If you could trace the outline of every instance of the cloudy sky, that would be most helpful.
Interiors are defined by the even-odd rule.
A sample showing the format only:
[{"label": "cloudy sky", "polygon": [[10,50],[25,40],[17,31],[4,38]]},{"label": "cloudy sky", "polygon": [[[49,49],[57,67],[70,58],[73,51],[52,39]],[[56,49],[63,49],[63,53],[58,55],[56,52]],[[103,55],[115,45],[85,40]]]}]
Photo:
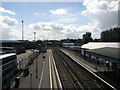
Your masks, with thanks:
[{"label": "cloudy sky", "polygon": [[56,40],[64,39],[69,37],[74,39],[77,38],[82,38],[82,35],[87,32],[91,32],[93,38],[100,38],[100,33],[105,30],[111,28],[118,26],[118,0],[82,0],[79,2],[2,2],[2,6],[0,8],[0,28],[1,26],[0,32],[2,32],[2,35],[0,35],[0,39],[7,40],[21,40],[22,38],[22,29],[21,31],[22,19],[24,22],[24,39],[27,40],[33,40],[34,35],[32,34],[36,31],[36,39],[47,40],[45,39],[51,40],[55,39]]}]

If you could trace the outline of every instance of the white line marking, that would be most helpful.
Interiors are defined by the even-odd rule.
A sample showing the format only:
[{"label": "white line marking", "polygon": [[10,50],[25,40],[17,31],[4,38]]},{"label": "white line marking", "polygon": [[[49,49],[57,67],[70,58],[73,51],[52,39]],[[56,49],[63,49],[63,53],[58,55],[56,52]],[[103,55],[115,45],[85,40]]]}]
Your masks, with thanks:
[{"label": "white line marking", "polygon": [[53,59],[52,58],[53,62],[53,63],[57,77],[59,84],[59,86],[60,90],[62,90],[62,86],[58,72],[55,62],[52,51],[51,51]]},{"label": "white line marking", "polygon": [[52,90],[52,76],[51,71],[51,67],[50,54],[50,50],[49,52],[49,65],[50,77],[50,87]]},{"label": "white line marking", "polygon": [[39,88],[41,88],[42,81],[43,79],[44,69],[45,65],[45,61],[44,60],[43,67],[40,80],[39,85],[38,89]]}]

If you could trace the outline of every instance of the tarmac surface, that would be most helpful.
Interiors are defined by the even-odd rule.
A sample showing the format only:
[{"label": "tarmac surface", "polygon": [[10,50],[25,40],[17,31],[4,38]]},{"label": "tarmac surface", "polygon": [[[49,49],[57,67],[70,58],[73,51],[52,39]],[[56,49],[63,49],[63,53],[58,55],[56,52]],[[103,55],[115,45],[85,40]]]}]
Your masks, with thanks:
[{"label": "tarmac surface", "polygon": [[[23,77],[20,78],[20,83],[19,88],[50,88],[50,83],[49,79],[50,81],[49,75],[50,77],[49,72],[49,63],[48,54],[50,53],[47,52],[45,53],[41,53],[40,56],[39,54],[37,58],[33,60],[33,65],[32,63],[29,67],[29,72],[30,72],[29,76]],[[43,54],[46,58],[43,59]]]}]

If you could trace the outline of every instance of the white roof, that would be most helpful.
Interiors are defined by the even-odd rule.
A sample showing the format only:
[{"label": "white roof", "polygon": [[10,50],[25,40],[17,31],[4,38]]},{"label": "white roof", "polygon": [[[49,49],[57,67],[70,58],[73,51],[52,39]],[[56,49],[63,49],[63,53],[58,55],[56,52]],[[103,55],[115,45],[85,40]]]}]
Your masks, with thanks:
[{"label": "white roof", "polygon": [[81,48],[92,49],[94,49],[106,47],[119,48],[120,48],[120,46],[117,45],[120,45],[120,43],[114,42],[89,42],[89,43],[82,45]]},{"label": "white roof", "polygon": [[6,54],[0,55],[0,59],[1,59],[11,56],[16,55],[16,53],[8,53],[10,54]]}]

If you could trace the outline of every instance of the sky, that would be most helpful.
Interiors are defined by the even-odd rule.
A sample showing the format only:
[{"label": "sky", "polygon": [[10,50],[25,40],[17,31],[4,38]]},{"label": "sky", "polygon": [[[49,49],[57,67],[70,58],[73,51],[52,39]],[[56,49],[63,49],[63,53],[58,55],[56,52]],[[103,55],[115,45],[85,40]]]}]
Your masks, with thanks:
[{"label": "sky", "polygon": [[0,35],[0,39],[5,40],[21,40],[22,38],[22,19],[24,22],[24,40],[33,40],[34,38],[34,34],[32,33],[36,32],[36,40],[57,40],[69,38],[74,39],[82,38],[82,35],[87,32],[91,32],[93,38],[100,38],[100,33],[105,30],[118,26],[118,0],[83,0],[80,2],[2,2],[2,6],[0,8],[0,25],[1,29],[0,30],[3,33]]}]

